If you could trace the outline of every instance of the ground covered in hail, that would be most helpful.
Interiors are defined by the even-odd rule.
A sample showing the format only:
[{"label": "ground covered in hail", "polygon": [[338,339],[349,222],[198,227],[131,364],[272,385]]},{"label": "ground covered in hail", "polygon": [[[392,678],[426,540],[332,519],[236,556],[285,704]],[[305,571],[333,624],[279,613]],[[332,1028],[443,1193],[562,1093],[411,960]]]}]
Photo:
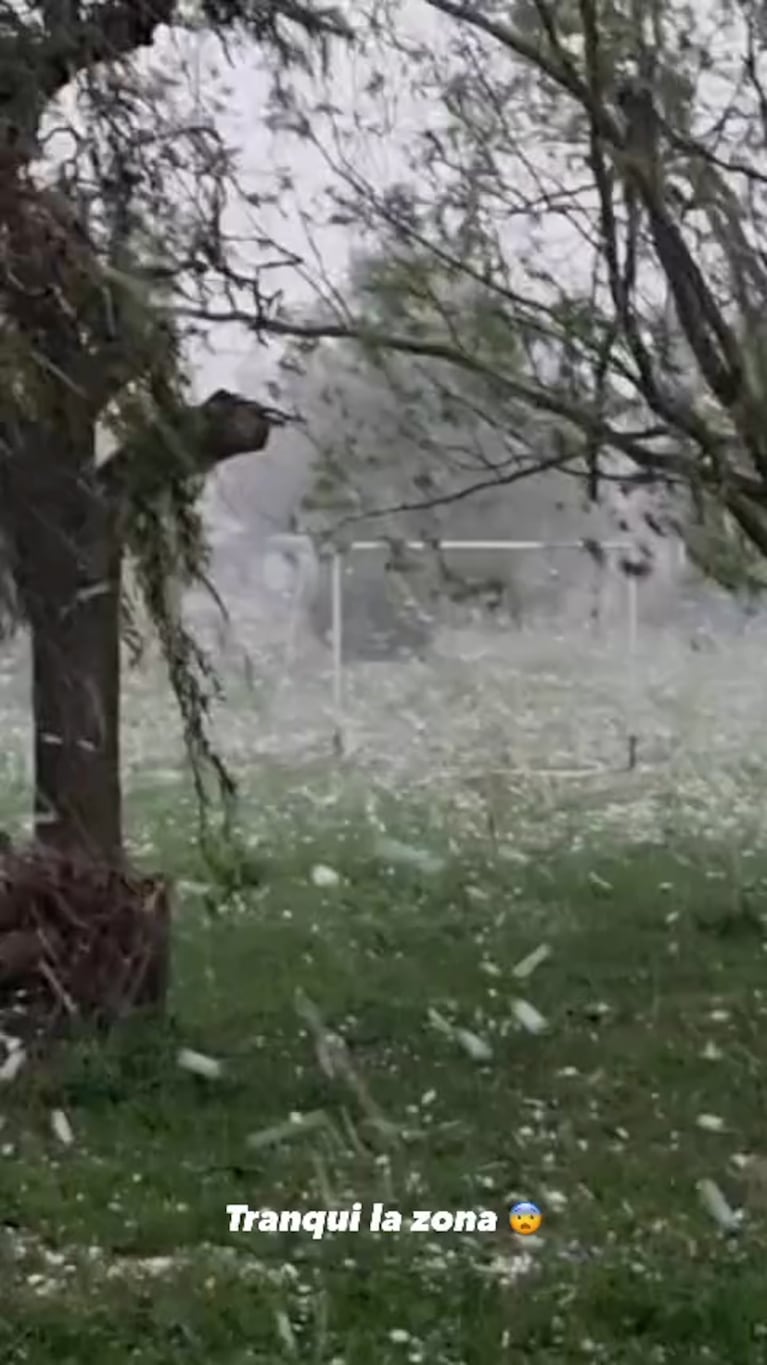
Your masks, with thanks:
[{"label": "ground covered in hail", "polygon": [[[767,1161],[763,1041],[767,1008],[767,863],[759,841],[729,833],[726,844],[671,821],[658,839],[572,838],[574,811],[557,821],[550,806],[537,812],[538,838],[522,842],[496,818],[454,839],[448,816],[395,799],[364,811],[363,792],[340,797],[319,780],[299,810],[278,787],[249,793],[260,835],[236,855],[222,849],[214,872],[199,860],[172,789],[143,795],[133,817],[153,862],[179,877],[172,1018],[164,1030],[131,1027],[104,1048],[81,1043],[40,1071],[2,1063],[0,1153],[0,1352],[7,1365],[116,1365],[131,1360],[147,1365],[272,1365],[296,1360],[329,1365],[458,1365],[686,1362],[748,1365],[767,1358]],[[360,1209],[359,1232],[230,1231],[227,1204],[258,1210]],[[497,1214],[492,1230],[408,1230],[414,1210]],[[514,1237],[508,1226],[509,1206],[520,1199],[537,1203],[544,1221],[535,1237]],[[374,1231],[368,1226],[376,1204],[403,1215],[400,1230]]]}]

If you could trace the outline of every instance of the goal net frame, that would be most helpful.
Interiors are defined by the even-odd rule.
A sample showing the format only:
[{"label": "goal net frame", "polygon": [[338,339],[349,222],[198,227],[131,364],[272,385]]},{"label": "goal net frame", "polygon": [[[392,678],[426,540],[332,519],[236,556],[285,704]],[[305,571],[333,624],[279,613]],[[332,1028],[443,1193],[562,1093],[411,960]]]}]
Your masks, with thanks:
[{"label": "goal net frame", "polygon": [[[333,749],[338,756],[345,751],[343,638],[343,568],[350,555],[391,549],[388,540],[355,540],[343,549],[334,549],[331,559],[331,618]],[[634,682],[638,635],[638,595],[639,577],[635,574],[625,572],[626,594],[626,629],[627,673],[626,732],[628,768],[636,767],[638,738],[634,725]],[[473,552],[515,553],[521,551],[577,551],[589,553],[588,544],[583,539],[567,541],[524,540],[444,540],[439,543],[439,550],[452,553]],[[607,555],[635,553],[635,547],[624,541],[600,541],[600,550]],[[430,551],[434,547],[423,540],[404,541],[403,548],[418,552]]]}]

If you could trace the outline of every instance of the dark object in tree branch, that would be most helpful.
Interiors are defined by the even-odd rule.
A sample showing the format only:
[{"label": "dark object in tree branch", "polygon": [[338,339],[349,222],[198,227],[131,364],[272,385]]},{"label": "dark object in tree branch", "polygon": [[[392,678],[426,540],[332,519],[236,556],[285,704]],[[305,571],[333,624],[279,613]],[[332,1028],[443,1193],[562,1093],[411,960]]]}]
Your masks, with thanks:
[{"label": "dark object in tree branch", "polygon": [[[213,393],[201,404],[190,410],[189,431],[193,434],[188,451],[188,474],[191,479],[203,476],[219,464],[238,455],[257,452],[266,447],[272,428],[286,424],[287,416],[278,410],[222,389]],[[129,443],[118,450],[102,469],[102,481],[106,491],[115,497],[126,493],[131,486],[135,457],[134,448]],[[161,488],[164,474],[160,467],[156,482]]]},{"label": "dark object in tree branch", "polygon": [[258,451],[266,447],[272,427],[285,424],[286,416],[277,410],[222,389],[209,396],[198,410],[200,421],[200,442],[197,454],[201,472],[211,469],[216,465],[238,455]]}]

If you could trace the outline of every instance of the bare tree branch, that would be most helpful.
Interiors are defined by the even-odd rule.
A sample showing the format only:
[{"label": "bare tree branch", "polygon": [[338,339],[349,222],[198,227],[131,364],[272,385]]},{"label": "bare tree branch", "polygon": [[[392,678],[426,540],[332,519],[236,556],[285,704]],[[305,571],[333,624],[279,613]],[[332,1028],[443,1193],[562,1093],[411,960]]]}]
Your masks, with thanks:
[{"label": "bare tree branch", "polygon": [[[189,430],[191,437],[187,451],[188,464],[185,468],[189,478],[202,478],[220,464],[239,455],[258,452],[266,448],[272,429],[285,424],[286,416],[277,410],[225,390],[217,390],[202,403],[187,410],[182,427]],[[101,481],[105,491],[111,496],[119,497],[131,487],[135,452],[129,444],[116,451],[101,467]],[[156,471],[160,487],[163,477],[161,468]]]},{"label": "bare tree branch", "polygon": [[[580,404],[565,397],[554,388],[534,384],[523,378],[494,369],[480,359],[438,338],[420,339],[390,332],[353,320],[351,324],[311,323],[259,317],[256,322],[246,311],[218,313],[209,309],[203,316],[210,322],[238,322],[265,335],[274,335],[305,342],[328,340],[352,341],[372,350],[418,356],[447,363],[505,392],[509,397],[520,400],[534,410],[561,418],[589,438],[596,432],[605,445],[629,455],[638,465],[690,478],[697,471],[694,455],[659,451],[643,443],[642,437],[615,427],[592,405]],[[701,424],[701,435],[705,442],[705,449],[712,458],[719,453],[721,439]],[[733,475],[735,482],[753,494],[760,485],[740,473]]]}]

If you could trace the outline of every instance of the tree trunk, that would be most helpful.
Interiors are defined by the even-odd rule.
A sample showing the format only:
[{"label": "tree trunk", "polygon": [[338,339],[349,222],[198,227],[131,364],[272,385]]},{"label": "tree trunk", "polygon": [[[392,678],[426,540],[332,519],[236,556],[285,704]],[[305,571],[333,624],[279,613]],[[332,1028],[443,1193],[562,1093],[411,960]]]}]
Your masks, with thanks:
[{"label": "tree trunk", "polygon": [[[13,545],[15,578],[31,633],[34,734],[35,834],[40,851],[73,856],[63,865],[56,859],[31,864],[30,896],[21,896],[22,919],[37,894],[51,914],[63,900],[80,926],[80,943],[73,959],[56,960],[53,978],[68,981],[67,1006],[108,1025],[135,1008],[163,1012],[168,987],[170,910],[167,890],[160,880],[130,877],[123,864],[119,737],[120,717],[120,628],[121,548],[116,500],[100,485],[92,456],[93,430],[81,428],[77,443],[50,431],[28,434],[17,457],[0,469],[0,488]],[[103,937],[103,916],[114,917],[114,934]],[[48,877],[54,886],[53,897],[43,893]],[[83,981],[77,974],[81,960],[87,965]],[[57,941],[54,922],[48,947]]]},{"label": "tree trunk", "polygon": [[[15,860],[16,884],[0,888],[15,898],[7,928],[28,936],[8,946],[16,976],[24,965],[19,954],[34,939],[36,956],[30,974],[54,991],[54,1012],[97,1014],[107,1022],[136,1007],[163,1009],[168,985],[170,908],[169,891],[160,878],[131,879],[123,865],[119,737],[120,723],[121,509],[130,477],[130,444],[115,456],[104,474],[95,464],[95,407],[74,383],[57,381],[38,399],[45,421],[28,421],[20,411],[0,422],[0,531],[10,550],[15,585],[32,640],[36,844],[29,862]],[[195,474],[200,475],[236,454],[263,449],[270,433],[270,416],[260,404],[220,390],[193,411],[197,430]],[[69,960],[54,958],[59,935],[41,933],[40,904],[66,921]],[[78,343],[67,330],[51,349],[57,375],[66,375],[68,354]],[[69,939],[74,925],[86,938],[73,952]],[[107,963],[94,1003],[94,974]],[[122,954],[118,969],[104,947]],[[107,917],[111,932],[102,933],[102,918]],[[62,968],[72,989],[62,988]]]},{"label": "tree trunk", "polygon": [[[121,860],[122,838],[119,739],[120,667],[119,642],[119,554],[107,540],[99,545],[95,526],[90,549],[104,556],[101,584],[89,575],[66,604],[63,593],[53,592],[30,617],[32,644],[32,693],[34,722],[35,830],[37,842],[64,852],[82,851],[113,864]],[[105,537],[111,528],[101,527]]]},{"label": "tree trunk", "polygon": [[120,554],[114,506],[98,486],[94,464],[87,457],[94,435],[88,430],[85,460],[81,449],[69,460],[60,435],[25,451],[13,472],[12,484],[16,574],[31,633],[35,787],[35,833],[38,843],[61,852],[82,853],[114,864],[122,858],[122,832],[119,757],[120,661]]}]

